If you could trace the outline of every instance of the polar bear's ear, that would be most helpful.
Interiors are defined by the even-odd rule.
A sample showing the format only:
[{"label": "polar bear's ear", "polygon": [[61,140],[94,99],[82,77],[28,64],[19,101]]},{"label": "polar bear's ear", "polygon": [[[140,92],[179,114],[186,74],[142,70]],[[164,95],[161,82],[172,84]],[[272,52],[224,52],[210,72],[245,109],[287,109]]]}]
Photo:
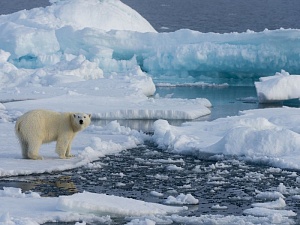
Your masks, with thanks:
[{"label": "polar bear's ear", "polygon": [[76,114],[73,114],[73,117],[76,118]]},{"label": "polar bear's ear", "polygon": [[88,114],[88,115],[90,119],[92,115],[90,114]]}]

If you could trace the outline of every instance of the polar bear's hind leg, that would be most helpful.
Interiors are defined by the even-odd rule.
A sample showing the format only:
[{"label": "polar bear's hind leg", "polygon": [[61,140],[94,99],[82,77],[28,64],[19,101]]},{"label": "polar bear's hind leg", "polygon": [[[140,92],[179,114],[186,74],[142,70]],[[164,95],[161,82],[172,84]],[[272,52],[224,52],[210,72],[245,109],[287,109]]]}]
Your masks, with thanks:
[{"label": "polar bear's hind leg", "polygon": [[39,150],[42,143],[38,141],[31,141],[28,146],[28,157],[29,159],[40,160],[44,158],[40,156],[39,155]]},{"label": "polar bear's hind leg", "polygon": [[21,147],[22,151],[22,155],[24,159],[28,159],[29,158],[28,155],[28,142],[24,140],[20,139],[22,140],[19,140]]}]

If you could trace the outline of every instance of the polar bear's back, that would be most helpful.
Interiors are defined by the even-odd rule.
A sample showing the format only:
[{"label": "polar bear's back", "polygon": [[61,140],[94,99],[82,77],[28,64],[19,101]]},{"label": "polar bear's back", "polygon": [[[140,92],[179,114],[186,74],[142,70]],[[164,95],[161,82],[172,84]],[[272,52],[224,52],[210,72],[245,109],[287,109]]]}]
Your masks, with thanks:
[{"label": "polar bear's back", "polygon": [[43,144],[49,142],[56,140],[60,132],[65,129],[70,129],[70,113],[61,113],[45,110],[33,110],[26,113],[19,118],[16,123],[15,129],[17,135],[23,139],[32,139],[34,134],[34,139],[39,140],[43,140]]}]

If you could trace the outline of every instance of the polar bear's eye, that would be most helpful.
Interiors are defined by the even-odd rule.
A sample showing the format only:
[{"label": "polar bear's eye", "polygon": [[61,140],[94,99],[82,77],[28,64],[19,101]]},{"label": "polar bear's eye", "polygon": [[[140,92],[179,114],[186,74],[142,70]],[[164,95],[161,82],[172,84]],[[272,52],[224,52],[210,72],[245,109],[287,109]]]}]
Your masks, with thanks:
[{"label": "polar bear's eye", "polygon": [[86,116],[83,117],[86,118]]}]

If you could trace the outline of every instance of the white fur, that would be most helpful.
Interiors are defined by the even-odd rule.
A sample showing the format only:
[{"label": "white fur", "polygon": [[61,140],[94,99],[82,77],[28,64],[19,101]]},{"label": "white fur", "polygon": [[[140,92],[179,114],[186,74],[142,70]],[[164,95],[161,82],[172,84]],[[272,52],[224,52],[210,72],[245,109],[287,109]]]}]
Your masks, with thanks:
[{"label": "white fur", "polygon": [[91,115],[82,113],[61,113],[45,110],[34,110],[26,113],[19,118],[16,123],[15,127],[15,131],[21,145],[23,158],[32,159],[43,159],[39,154],[40,145],[54,141],[57,141],[56,146],[56,151],[61,159],[72,157],[70,153],[72,141],[77,133],[78,132],[86,128],[90,124],[91,120]]}]

